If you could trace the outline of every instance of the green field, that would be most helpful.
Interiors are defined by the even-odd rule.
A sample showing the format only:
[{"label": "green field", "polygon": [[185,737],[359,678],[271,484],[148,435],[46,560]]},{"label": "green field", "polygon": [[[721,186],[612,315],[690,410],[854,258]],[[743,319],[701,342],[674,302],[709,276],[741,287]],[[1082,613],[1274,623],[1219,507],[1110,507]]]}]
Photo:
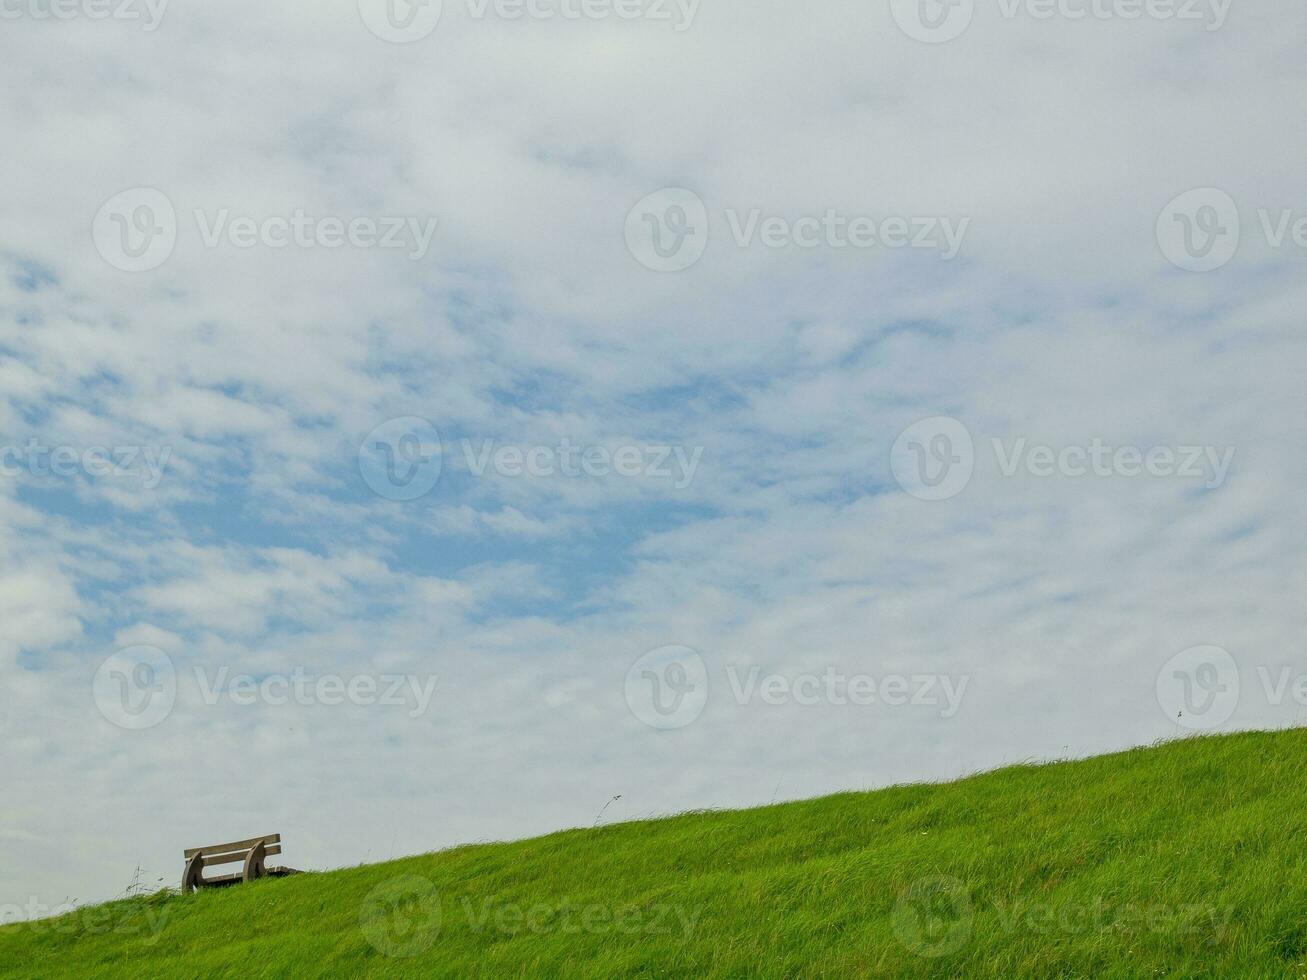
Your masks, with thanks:
[{"label": "green field", "polygon": [[273,880],[185,897],[163,893],[0,929],[0,976],[525,976],[1258,977],[1307,977],[1307,730],[1190,739],[1085,761],[1010,768],[949,784],[909,786],[735,812],[711,812],[562,833],[522,842],[473,846],[354,869]]}]

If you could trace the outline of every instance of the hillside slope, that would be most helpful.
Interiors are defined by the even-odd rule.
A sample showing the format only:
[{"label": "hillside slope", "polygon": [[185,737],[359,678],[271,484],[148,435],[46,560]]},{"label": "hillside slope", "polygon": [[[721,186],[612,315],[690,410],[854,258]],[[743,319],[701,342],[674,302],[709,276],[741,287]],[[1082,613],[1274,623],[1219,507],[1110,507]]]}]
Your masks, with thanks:
[{"label": "hillside slope", "polygon": [[477,846],[331,873],[306,875],[185,897],[163,894],[0,930],[0,976],[532,976],[779,976],[1302,977],[1307,967],[1307,730],[1185,740],[1085,761],[1011,768],[944,785],[901,787],[736,812],[699,813],[504,844]]}]

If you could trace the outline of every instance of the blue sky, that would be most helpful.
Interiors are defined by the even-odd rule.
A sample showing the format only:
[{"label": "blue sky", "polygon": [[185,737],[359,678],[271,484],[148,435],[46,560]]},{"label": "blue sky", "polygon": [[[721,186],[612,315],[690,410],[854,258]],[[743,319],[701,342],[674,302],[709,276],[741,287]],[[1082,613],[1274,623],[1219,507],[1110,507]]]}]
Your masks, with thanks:
[{"label": "blue sky", "polygon": [[[373,2],[196,5],[174,0],[151,31],[135,20],[18,16],[0,30],[4,153],[0,169],[0,449],[0,678],[7,792],[0,804],[0,913],[117,895],[137,864],[172,883],[183,847],[280,831],[289,863],[311,868],[590,824],[608,799],[611,820],[961,775],[1011,761],[1105,751],[1186,732],[1298,723],[1307,709],[1265,681],[1302,664],[1302,337],[1304,185],[1299,3],[1236,4],[1221,21],[1036,18],[966,5],[963,33],[941,44],[912,37],[905,5],[702,2],[684,31],[658,20],[508,20],[448,1],[431,32],[398,44],[376,35]],[[295,675],[433,680],[401,704],[242,702],[221,684]],[[104,691],[136,682],[141,649],[163,652],[174,670],[166,714],[143,728],[105,708]],[[672,715],[650,716],[646,679],[699,685]],[[833,675],[874,680],[875,703],[858,704],[822,685]],[[300,213],[318,237],[365,229],[343,246],[283,241]],[[1198,692],[1218,708],[1177,721],[1171,700]],[[64,474],[46,475],[31,443],[71,454]],[[1076,468],[1096,444],[1121,450],[1103,473]],[[384,249],[365,230],[394,221],[408,248]],[[940,222],[963,232],[955,257],[941,247]],[[859,247],[841,238],[855,220],[877,235]],[[924,242],[891,246],[898,221]]]}]

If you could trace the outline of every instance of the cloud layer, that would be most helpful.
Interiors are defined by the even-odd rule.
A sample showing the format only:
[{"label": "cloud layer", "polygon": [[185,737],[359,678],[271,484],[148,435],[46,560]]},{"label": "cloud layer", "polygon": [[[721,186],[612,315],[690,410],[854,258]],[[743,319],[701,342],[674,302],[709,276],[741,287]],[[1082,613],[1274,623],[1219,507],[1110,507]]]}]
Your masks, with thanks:
[{"label": "cloud layer", "polygon": [[[982,6],[953,41],[915,41],[895,21],[902,5],[705,2],[670,19],[536,17],[447,0],[435,29],[409,44],[388,43],[369,29],[380,8],[352,3],[199,5],[176,0],[156,19],[44,19],[22,4],[0,33],[4,133],[0,203],[0,689],[6,794],[0,805],[0,907],[106,898],[123,890],[137,864],[172,883],[183,847],[280,831],[289,864],[314,868],[588,824],[614,794],[605,821],[950,776],[1017,760],[1096,752],[1188,731],[1158,697],[1177,653],[1208,644],[1230,651],[1240,687],[1225,727],[1296,724],[1306,709],[1265,681],[1302,666],[1303,423],[1303,180],[1301,3],[1236,4],[1217,20],[1030,15],[1023,5]],[[97,705],[97,671],[115,651],[145,646],[166,652],[175,672],[175,704],[157,726],[125,729]],[[648,651],[674,645],[698,652],[708,693],[692,723],[659,731],[627,702],[628,671]],[[699,258],[680,272],[651,271],[625,232],[637,201],[679,187],[702,203]],[[914,497],[891,450],[909,425],[944,416],[965,429],[970,480],[942,500]],[[397,704],[268,702],[296,670],[316,678],[415,678],[435,691],[421,710],[409,686]],[[933,249],[794,238],[839,220],[965,226],[955,258]],[[158,265],[127,273],[120,248],[164,213],[103,207],[144,187],[166,198],[174,242]],[[1173,248],[1193,236],[1241,231],[1237,251],[1210,273],[1177,269]],[[1142,458],[1209,449],[1226,466],[1150,474]],[[1065,466],[1095,444],[1138,451],[1083,474]],[[921,677],[966,684],[954,714],[919,692]],[[376,436],[390,419],[425,419],[438,439]],[[867,704],[829,694],[829,676],[866,678]],[[772,220],[780,239],[737,241],[740,222]],[[1169,223],[1168,204],[1197,187],[1210,194]],[[1196,702],[1233,679],[1195,670]],[[404,248],[382,248],[365,235],[390,223]],[[243,674],[259,691],[252,704],[224,684]],[[933,463],[929,436],[899,464]],[[407,500],[411,475],[432,484]]]}]

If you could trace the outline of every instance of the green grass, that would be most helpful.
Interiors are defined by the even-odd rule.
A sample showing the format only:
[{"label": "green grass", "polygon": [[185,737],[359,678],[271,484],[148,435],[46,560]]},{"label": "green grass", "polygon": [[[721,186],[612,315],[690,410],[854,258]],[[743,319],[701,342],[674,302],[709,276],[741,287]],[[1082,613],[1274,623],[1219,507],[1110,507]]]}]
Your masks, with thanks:
[{"label": "green grass", "polygon": [[503,844],[474,846],[381,864],[181,896],[166,893],[0,930],[0,977],[262,976],[785,977],[796,976],[979,977],[1307,977],[1307,730],[1185,740],[1080,762],[1015,767],[944,785],[908,786],[736,812],[697,813]]}]

